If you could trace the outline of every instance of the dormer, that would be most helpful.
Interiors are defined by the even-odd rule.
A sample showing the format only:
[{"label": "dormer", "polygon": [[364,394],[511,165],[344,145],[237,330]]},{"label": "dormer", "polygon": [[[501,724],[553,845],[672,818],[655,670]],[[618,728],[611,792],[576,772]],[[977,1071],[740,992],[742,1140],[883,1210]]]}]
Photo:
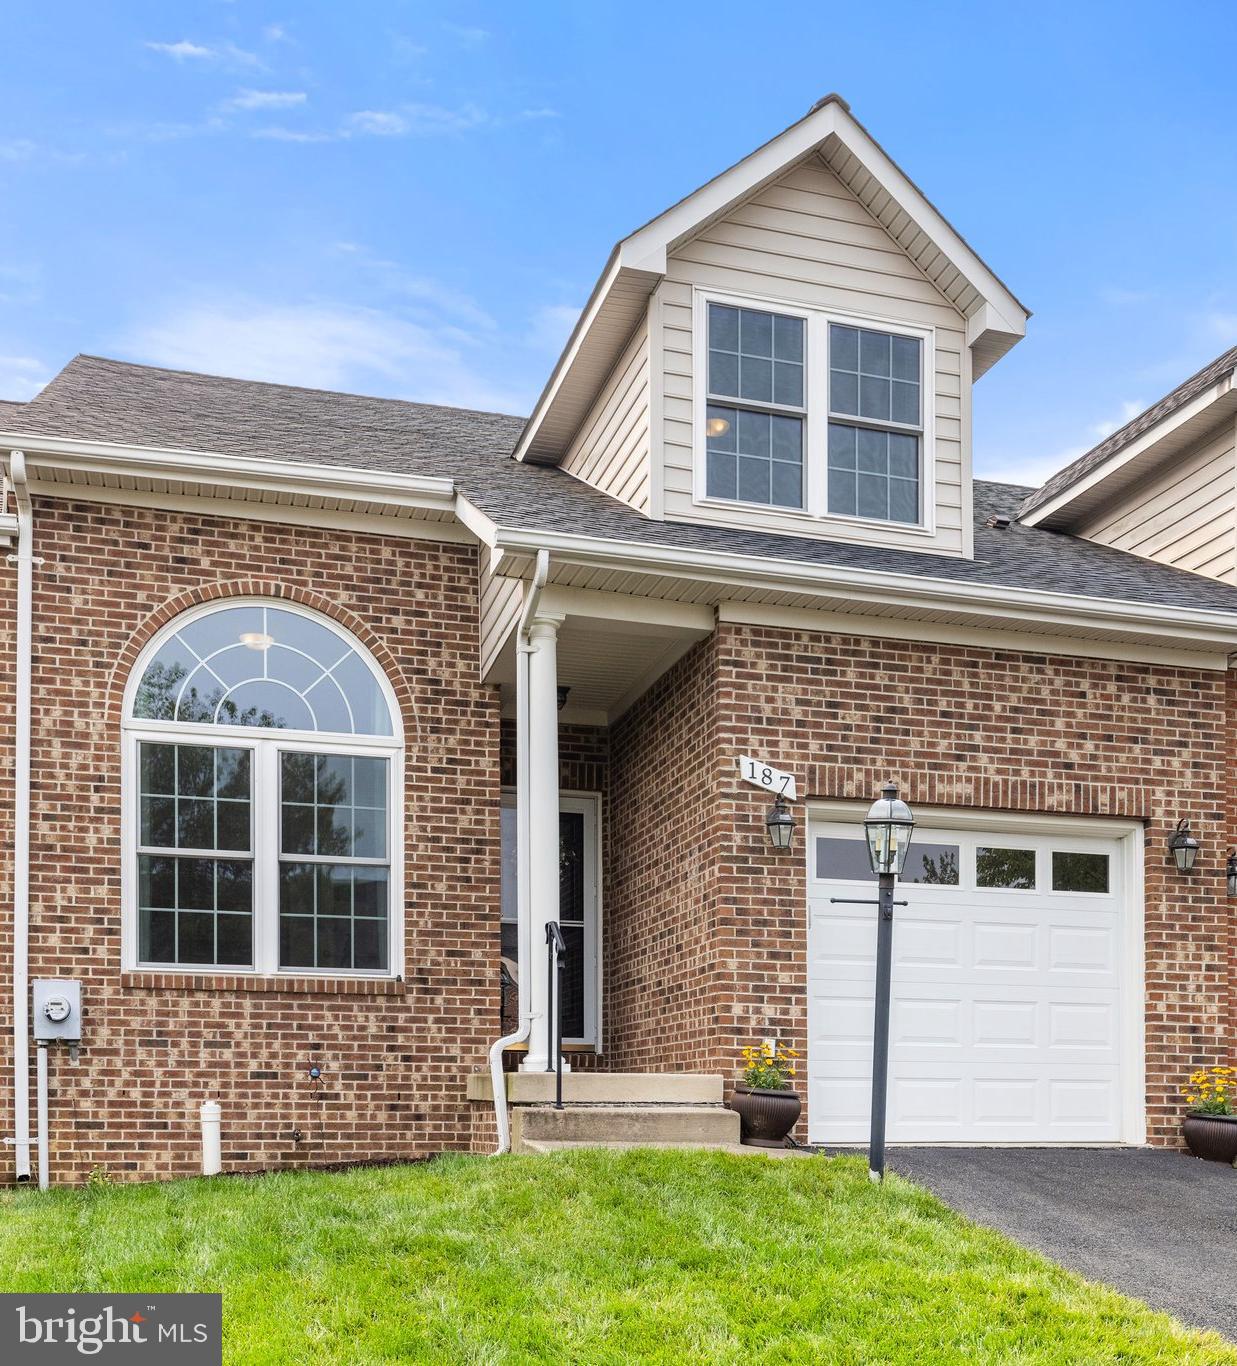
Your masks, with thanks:
[{"label": "dormer", "polygon": [[854,118],[841,98],[831,94],[796,124],[617,244],[516,448],[517,459],[557,465],[655,519],[721,525],[963,556],[971,555],[971,384],[1024,335],[1028,313]]}]

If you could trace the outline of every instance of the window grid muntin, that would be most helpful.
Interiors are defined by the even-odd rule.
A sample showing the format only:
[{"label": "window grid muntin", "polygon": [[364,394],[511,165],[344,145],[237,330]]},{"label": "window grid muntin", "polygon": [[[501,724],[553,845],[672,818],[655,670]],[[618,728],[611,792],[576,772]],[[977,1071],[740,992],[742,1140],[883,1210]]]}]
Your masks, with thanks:
[{"label": "window grid muntin", "polygon": [[[892,330],[830,320],[827,325],[829,341],[827,388],[826,509],[829,515],[917,527],[925,522],[924,437],[925,344],[921,337]],[[889,416],[883,417],[863,412],[864,380],[889,385]],[[918,420],[911,424],[892,417],[895,386],[914,387]],[[886,344],[888,367],[883,374],[865,367],[865,339],[879,339]],[[853,410],[835,403],[835,380],[838,376],[855,378],[855,401]],[[916,378],[912,381],[897,373],[898,343],[914,346]],[[895,470],[895,442],[913,442],[913,476],[900,472],[907,450],[897,450],[899,469]],[[843,351],[842,339],[852,333],[855,339],[854,369]],[[877,459],[877,445],[883,446],[883,454]]]},{"label": "window grid muntin", "polygon": [[[137,722],[164,721],[169,724],[221,727],[231,725],[240,730],[271,729],[316,734],[350,735],[362,739],[390,739],[395,737],[394,713],[384,681],[356,641],[341,634],[325,621],[282,603],[231,602],[180,621],[158,639],[158,648],[150,655],[138,680],[129,715]],[[269,646],[252,650],[261,656],[261,670],[229,682],[210,662],[251,648],[239,637],[213,649],[202,650],[187,634],[204,621],[230,614],[241,623],[249,612],[258,614],[259,634],[269,638]],[[312,724],[307,728],[220,720],[220,715],[234,693],[258,683],[277,686],[294,695],[305,708]],[[142,713],[144,688],[153,668],[173,643],[195,661],[178,682],[170,716]],[[353,700],[335,674],[355,662],[376,693],[381,713],[376,727],[359,729]],[[329,665],[294,643],[271,632],[272,613],[305,623],[319,638],[332,642]],[[271,648],[287,651],[317,670],[316,676],[301,689],[269,674]],[[348,719],[348,729],[325,726],[319,723],[318,709],[308,695],[327,683],[335,687]],[[209,717],[182,717],[187,695],[203,673],[213,679],[218,689]],[[317,699],[319,709],[324,699]]]},{"label": "window grid muntin", "polygon": [[[807,462],[805,457],[808,378],[808,320],[797,313],[710,301],[705,310],[706,388],[705,419],[705,496],[736,502],[803,511],[806,500]],[[743,388],[743,359],[768,360],[772,369],[768,401],[713,387],[713,353],[736,356],[736,391]],[[770,351],[767,357],[743,351],[743,316],[770,318]],[[764,417],[768,423],[768,453],[739,448],[744,426],[740,415],[745,412]],[[799,374],[799,404],[775,401],[778,365],[797,367]],[[737,315],[735,349],[713,345],[713,318],[730,312]],[[777,442],[775,428],[779,420],[788,427],[793,422],[797,428],[798,459],[788,459],[774,453]],[[777,356],[779,324],[797,324],[799,340],[797,360]],[[767,466],[767,499],[751,493],[756,464]],[[707,424],[725,413],[735,414],[726,431],[715,437],[708,434]],[[715,456],[722,462],[734,461],[733,481],[716,473]],[[790,471],[797,473],[795,502],[785,500],[790,488]],[[722,484],[733,485],[734,493],[716,491]],[[780,485],[783,496],[775,497]]]},{"label": "window grid muntin", "polygon": [[[278,758],[277,848],[278,852],[277,961],[280,971],[314,970],[327,972],[346,971],[383,972],[389,970],[391,898],[390,849],[391,765],[389,758],[335,751],[324,753],[306,749],[279,749]],[[322,824],[318,813],[325,808],[336,810],[343,806],[351,815],[351,841],[355,848],[355,811],[380,813],[383,856],[363,856],[318,852]],[[349,766],[349,796],[355,798],[357,786],[357,761],[382,765],[381,793],[384,806],[318,801],[324,760],[330,762],[346,761]],[[321,963],[322,934],[319,921],[347,922],[349,950],[347,966]],[[289,807],[297,810],[312,809],[313,852],[285,849],[285,813]],[[323,914],[320,909],[324,878],[329,880],[334,870],[349,870],[348,915]],[[301,757],[312,764],[312,803],[285,801],[285,783],[290,761]],[[285,928],[290,932],[297,927],[289,922],[311,922],[313,963],[285,962]],[[383,879],[373,879],[375,888],[381,887],[381,913],[373,916],[356,913],[357,872],[383,871]],[[356,968],[358,921],[381,926],[378,938],[378,965]],[[290,893],[297,868],[309,871],[312,894],[312,912],[285,910],[285,899]]]},{"label": "window grid muntin", "polygon": [[[157,966],[253,967],[254,951],[253,754],[244,746],[139,740],[137,747],[137,800],[136,899],[139,957]],[[216,841],[210,845],[181,843],[180,801],[212,804],[212,828]],[[218,803],[247,807],[248,842],[244,847],[218,844]],[[210,753],[211,795],[182,794],[182,755]],[[152,800],[173,802],[172,844],[153,843],[142,839],[147,827],[147,803]],[[221,754],[244,755],[246,798],[220,797]],[[220,889],[223,867],[247,868],[247,910],[220,904]],[[210,918],[211,957],[182,958],[182,926]],[[219,956],[221,917],[227,925],[243,921],[248,925],[248,958]],[[139,951],[155,942],[156,931],[170,915],[174,958],[157,959]],[[192,887],[184,885],[191,870],[203,870],[209,866],[210,905],[202,904],[200,898],[186,905]],[[158,751],[171,751],[171,792],[148,791],[147,781],[159,769]],[[173,888],[170,899],[155,902],[152,892],[157,864],[167,864]]]}]

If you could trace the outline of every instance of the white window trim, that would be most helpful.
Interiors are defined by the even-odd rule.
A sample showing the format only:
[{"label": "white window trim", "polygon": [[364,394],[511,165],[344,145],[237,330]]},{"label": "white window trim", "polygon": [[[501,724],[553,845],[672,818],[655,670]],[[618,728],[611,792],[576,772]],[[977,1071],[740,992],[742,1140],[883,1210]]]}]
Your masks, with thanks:
[{"label": "white window trim", "polygon": [[[143,649],[127,680],[122,717],[121,781],[122,807],[121,830],[122,970],[218,977],[402,980],[404,959],[404,749],[401,719],[394,691],[384,671],[360,640],[323,615],[277,598],[238,597],[217,600],[177,615],[154,635]],[[252,751],[251,854],[254,866],[253,917],[254,966],[143,962],[139,957],[137,890],[139,745],[142,741],[246,748]],[[195,619],[230,607],[269,606],[308,618],[332,631],[358,653],[378,682],[390,715],[394,734],[390,737],[354,736],[335,733],[153,721],[132,717],[132,707],[145,667],[171,635]],[[388,867],[388,968],[383,970],[279,968],[278,872],[279,868],[279,753],[314,752],[386,758],[390,763],[387,820],[388,859],[371,861]]]},{"label": "white window trim", "polygon": [[[693,506],[756,511],[768,516],[801,520],[818,526],[863,527],[927,538],[936,535],[935,330],[882,316],[813,308],[775,296],[735,294],[697,287],[693,291]],[[804,423],[805,505],[801,508],[712,497],[707,494],[707,448],[705,429],[708,394],[708,304],[775,312],[805,320],[805,406]],[[921,393],[923,424],[921,440],[921,521],[917,524],[828,512],[829,334],[830,323],[918,338],[921,342]],[[896,423],[881,430],[898,430]]]},{"label": "white window trim", "polygon": [[[585,932],[585,1001],[584,1005],[585,1033],[581,1036],[564,1036],[563,1044],[600,1049],[603,1036],[603,940],[601,795],[595,792],[561,790],[559,801],[559,812],[577,812],[584,816],[585,889],[586,901]],[[514,809],[516,805],[516,791],[512,788],[504,788],[501,795],[502,805]],[[503,923],[516,923],[511,917],[503,917]],[[587,970],[591,959],[592,971]]]}]

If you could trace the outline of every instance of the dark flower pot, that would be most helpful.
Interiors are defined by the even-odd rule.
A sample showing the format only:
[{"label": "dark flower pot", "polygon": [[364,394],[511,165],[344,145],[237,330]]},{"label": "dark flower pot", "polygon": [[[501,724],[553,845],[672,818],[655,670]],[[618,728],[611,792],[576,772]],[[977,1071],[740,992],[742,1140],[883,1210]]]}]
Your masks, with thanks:
[{"label": "dark flower pot", "polygon": [[756,1089],[738,1085],[729,1106],[740,1115],[742,1142],[749,1145],[779,1148],[786,1146],[786,1138],[798,1120],[801,1112],[801,1100],[793,1089],[770,1090]]},{"label": "dark flower pot", "polygon": [[1231,1164],[1237,1163],[1237,1115],[1207,1115],[1188,1113],[1184,1120],[1184,1137],[1191,1152],[1196,1156],[1206,1160]]}]

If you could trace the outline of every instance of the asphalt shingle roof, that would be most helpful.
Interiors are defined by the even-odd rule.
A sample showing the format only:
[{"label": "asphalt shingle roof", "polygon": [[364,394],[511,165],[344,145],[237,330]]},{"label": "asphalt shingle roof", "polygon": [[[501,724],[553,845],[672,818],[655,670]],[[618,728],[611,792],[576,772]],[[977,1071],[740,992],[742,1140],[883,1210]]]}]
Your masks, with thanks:
[{"label": "asphalt shingle roof", "polygon": [[518,417],[164,370],[80,355],[6,425],[20,432],[139,445],[190,448],[214,453],[453,478],[462,492],[493,520],[508,528],[587,535],[630,543],[930,577],[1000,588],[1022,588],[1145,603],[1237,612],[1237,588],[1068,535],[1014,523],[1002,529],[986,525],[992,516],[1014,517],[1033,490],[1013,485],[975,481],[975,555],[974,560],[733,528],[655,521],[557,469],[517,463],[509,455],[524,422]]},{"label": "asphalt shingle roof", "polygon": [[1026,498],[1020,510],[1025,515],[1067,489],[1155,424],[1234,371],[1237,366],[1237,346],[1225,352],[1101,442],[1055,474]]}]

